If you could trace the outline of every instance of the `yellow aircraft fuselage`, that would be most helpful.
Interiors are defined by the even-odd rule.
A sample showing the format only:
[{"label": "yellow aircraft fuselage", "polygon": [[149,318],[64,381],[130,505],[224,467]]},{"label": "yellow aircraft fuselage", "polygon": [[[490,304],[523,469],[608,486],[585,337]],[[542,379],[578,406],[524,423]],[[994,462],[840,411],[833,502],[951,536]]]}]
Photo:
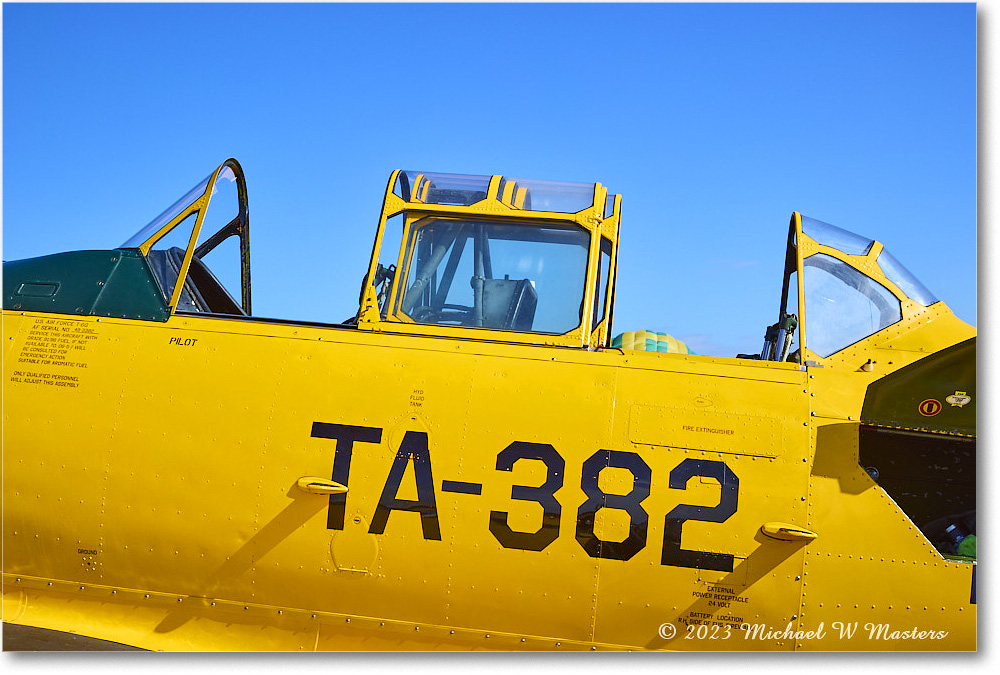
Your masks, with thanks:
[{"label": "yellow aircraft fuselage", "polygon": [[[46,279],[24,279],[8,300],[6,279],[3,318],[3,620],[163,650],[608,649],[735,650],[976,650],[975,564],[941,551],[859,461],[863,409],[869,385],[976,335],[941,303],[904,307],[901,320],[826,358],[801,347],[797,360],[740,359],[616,349],[609,346],[619,197],[600,220],[545,212],[546,246],[564,240],[572,222],[590,222],[583,236],[612,241],[610,275],[590,246],[578,327],[560,336],[488,327],[489,287],[468,306],[449,305],[463,323],[420,323],[420,304],[404,296],[406,275],[421,254],[408,245],[426,210],[405,221],[391,289],[379,301],[374,281],[382,233],[393,214],[417,209],[416,186],[397,203],[388,194],[357,325],[314,325],[177,309],[199,235],[195,224],[175,287],[161,289],[166,314],[159,320],[39,309],[16,298],[47,298]],[[507,223],[516,219],[517,187],[488,205]],[[468,204],[445,208],[443,217],[487,217]],[[492,240],[495,266],[509,231]],[[152,237],[189,217],[183,213],[154,229]],[[541,312],[546,287],[539,281],[534,292]]]}]

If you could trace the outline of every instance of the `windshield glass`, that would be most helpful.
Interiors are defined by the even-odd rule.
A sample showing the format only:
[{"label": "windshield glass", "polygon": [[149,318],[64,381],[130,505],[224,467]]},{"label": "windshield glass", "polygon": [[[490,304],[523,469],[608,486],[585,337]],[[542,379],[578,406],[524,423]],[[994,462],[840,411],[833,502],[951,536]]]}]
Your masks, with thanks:
[{"label": "windshield glass", "polygon": [[[873,240],[817,220],[802,215],[803,232],[820,244],[831,247],[850,255],[867,255],[874,244]],[[886,277],[911,299],[925,306],[933,304],[939,300],[932,293],[890,253],[884,249],[878,256],[878,263]]]},{"label": "windshield glass", "polygon": [[879,266],[887,278],[891,281],[911,299],[925,306],[929,306],[938,301],[936,297],[892,255],[887,251],[883,249],[877,260]]},{"label": "windshield glass", "polygon": [[589,233],[581,227],[551,224],[527,225],[508,222],[448,219],[428,217],[414,223],[404,259],[407,270],[399,309],[415,322],[561,334],[580,326],[589,247]]},{"label": "windshield glass", "polygon": [[869,336],[902,319],[900,302],[888,289],[843,262],[824,254],[814,254],[804,260],[806,318],[808,322],[807,347],[821,357],[827,357]]},{"label": "windshield glass", "polygon": [[867,238],[818,220],[803,216],[801,216],[803,232],[818,243],[852,255],[866,255],[875,241]]}]

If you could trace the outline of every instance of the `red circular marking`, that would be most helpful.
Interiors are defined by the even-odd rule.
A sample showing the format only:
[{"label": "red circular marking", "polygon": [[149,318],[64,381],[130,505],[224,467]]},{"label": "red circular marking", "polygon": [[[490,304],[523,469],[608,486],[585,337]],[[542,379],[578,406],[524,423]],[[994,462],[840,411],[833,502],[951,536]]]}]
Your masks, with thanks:
[{"label": "red circular marking", "polygon": [[941,411],[942,405],[937,399],[926,399],[919,404],[918,409],[921,415],[929,417],[936,415]]}]

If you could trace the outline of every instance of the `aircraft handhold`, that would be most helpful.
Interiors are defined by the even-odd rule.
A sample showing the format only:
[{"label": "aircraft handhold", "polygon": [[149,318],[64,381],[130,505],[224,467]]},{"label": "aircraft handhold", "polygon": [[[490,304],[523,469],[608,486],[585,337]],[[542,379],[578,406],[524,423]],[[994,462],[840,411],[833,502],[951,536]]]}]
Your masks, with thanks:
[{"label": "aircraft handhold", "polygon": [[764,535],[774,539],[785,541],[810,541],[817,538],[818,534],[807,529],[786,523],[776,522],[768,522],[761,527],[761,531]]},{"label": "aircraft handhold", "polygon": [[305,476],[297,480],[297,487],[308,493],[321,495],[344,494],[348,492],[348,488],[341,484],[331,480],[322,478]]}]

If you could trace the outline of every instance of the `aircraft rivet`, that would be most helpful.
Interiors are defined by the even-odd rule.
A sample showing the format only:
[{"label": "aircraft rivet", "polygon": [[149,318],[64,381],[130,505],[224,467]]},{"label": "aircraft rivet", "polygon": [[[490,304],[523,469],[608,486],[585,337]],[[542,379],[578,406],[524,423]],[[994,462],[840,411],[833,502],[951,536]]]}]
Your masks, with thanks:
[{"label": "aircraft rivet", "polygon": [[182,598],[178,598],[177,600],[178,602],[182,602]]},{"label": "aircraft rivet", "polygon": [[149,598],[150,596],[149,594],[145,594],[144,596],[145,598]]},{"label": "aircraft rivet", "polygon": [[490,638],[490,634],[486,634],[485,636],[488,640]]},{"label": "aircraft rivet", "polygon": [[415,631],[419,631],[420,626],[415,626],[414,629]]},{"label": "aircraft rivet", "polygon": [[592,651],[596,650],[596,646],[592,646],[591,649]]},{"label": "aircraft rivet", "polygon": [[210,603],[212,607],[213,606],[216,606],[216,601],[215,603],[214,601]]},{"label": "aircraft rivet", "polygon": [[805,501],[806,500],[806,496],[805,498],[804,496],[800,498],[801,501]]},{"label": "aircraft rivet", "polygon": [[527,641],[526,640],[525,638],[521,638],[521,640],[519,640],[523,643]]},{"label": "aircraft rivet", "polygon": [[801,576],[796,576],[796,580],[801,580]]},{"label": "aircraft rivet", "polygon": [[451,629],[450,634],[455,634],[455,632],[456,631],[452,630]]},{"label": "aircraft rivet", "polygon": [[561,646],[561,642],[557,642],[556,645],[557,647]]},{"label": "aircraft rivet", "polygon": [[351,621],[351,619],[350,618],[346,618],[345,621],[346,623],[350,623]]}]

